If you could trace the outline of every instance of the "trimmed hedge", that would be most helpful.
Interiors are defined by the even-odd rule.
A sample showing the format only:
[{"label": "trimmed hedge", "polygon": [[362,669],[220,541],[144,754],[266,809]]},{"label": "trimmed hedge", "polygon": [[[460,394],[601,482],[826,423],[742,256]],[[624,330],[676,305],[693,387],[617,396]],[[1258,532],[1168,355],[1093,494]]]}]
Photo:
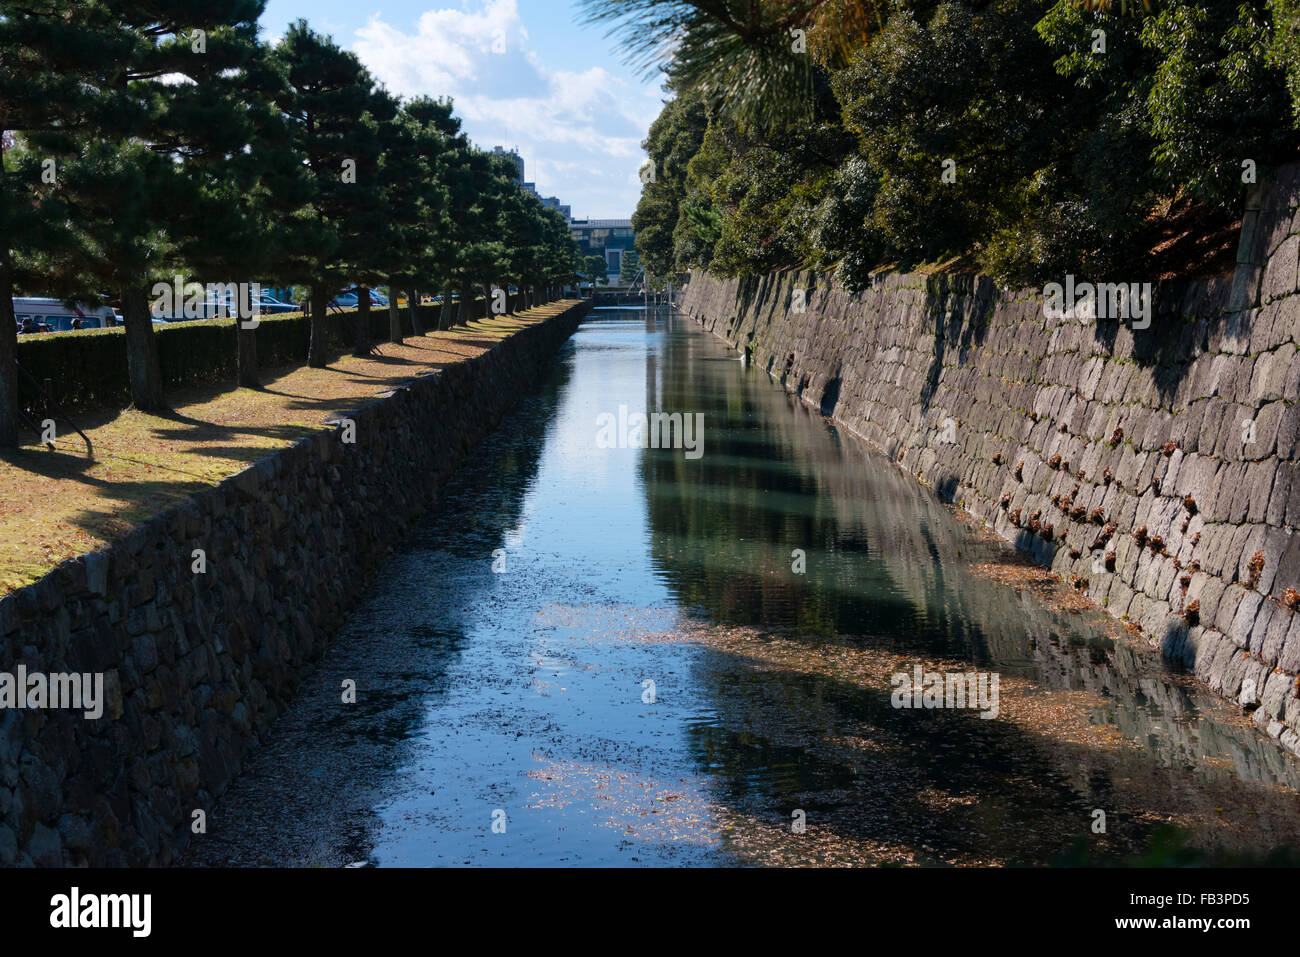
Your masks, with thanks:
[{"label": "trimmed hedge", "polygon": [[[18,362],[38,383],[50,378],[56,400],[70,411],[100,406],[123,408],[131,402],[124,329],[118,328],[22,336],[18,343]],[[234,318],[171,323],[155,326],[165,390],[236,378],[236,331]],[[256,332],[259,367],[265,368],[305,363],[310,337],[310,317],[298,312],[262,317]],[[354,309],[328,314],[329,343],[334,351],[342,351],[352,347]],[[28,416],[38,419],[45,415],[43,402],[25,377],[19,384],[19,403]],[[372,342],[387,342],[389,318],[388,307],[371,307],[369,336]],[[404,336],[413,335],[407,306],[399,309]],[[427,328],[436,318],[438,307],[425,305],[421,314]],[[476,299],[475,316],[484,315],[484,299]]]}]

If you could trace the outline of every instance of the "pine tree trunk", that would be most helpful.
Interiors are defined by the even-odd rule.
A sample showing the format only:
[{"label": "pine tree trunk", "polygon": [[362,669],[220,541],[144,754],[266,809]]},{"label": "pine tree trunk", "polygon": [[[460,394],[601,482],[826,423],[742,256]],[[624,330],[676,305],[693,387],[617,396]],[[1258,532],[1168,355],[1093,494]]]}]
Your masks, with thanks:
[{"label": "pine tree trunk", "polygon": [[426,333],[426,329],[422,320],[420,312],[420,291],[413,287],[408,290],[408,294],[410,316],[414,335],[422,336]]},{"label": "pine tree trunk", "polygon": [[9,244],[0,238],[0,448],[16,448],[19,443],[19,426],[17,380],[17,335],[12,296],[13,288]]},{"label": "pine tree trunk", "polygon": [[460,323],[466,325],[473,319],[474,302],[472,290],[472,285],[469,281],[464,281],[461,286],[460,301]]},{"label": "pine tree trunk", "polygon": [[403,334],[400,314],[397,302],[398,296],[397,287],[390,281],[388,288],[389,300],[389,342],[400,344],[403,340]]},{"label": "pine tree trunk", "polygon": [[243,321],[237,316],[236,320],[237,352],[237,378],[239,387],[260,388],[255,329],[251,328],[244,328]]},{"label": "pine tree trunk", "polygon": [[128,369],[133,406],[141,412],[160,412],[167,411],[163,388],[157,341],[153,328],[147,293],[143,286],[127,286],[122,288],[121,294],[128,362]]},{"label": "pine tree trunk", "polygon": [[[17,382],[17,336],[15,315],[13,305],[13,281],[10,249],[7,236],[0,238],[0,448],[16,448],[19,443],[19,426]],[[0,130],[0,177],[4,177],[4,134]]]},{"label": "pine tree trunk", "polygon": [[311,307],[310,336],[308,359],[308,367],[323,368],[328,365],[328,335],[327,306],[330,294],[326,285],[321,284],[311,287],[310,303]]},{"label": "pine tree trunk", "polygon": [[452,295],[452,286],[449,284],[444,286],[442,295],[443,299],[439,319],[439,323],[438,328],[442,330],[449,330],[455,323],[455,316]]},{"label": "pine tree trunk", "polygon": [[369,288],[364,286],[357,286],[358,300],[356,314],[354,318],[354,344],[353,355],[359,357],[369,356],[371,350],[369,341],[370,295]]}]

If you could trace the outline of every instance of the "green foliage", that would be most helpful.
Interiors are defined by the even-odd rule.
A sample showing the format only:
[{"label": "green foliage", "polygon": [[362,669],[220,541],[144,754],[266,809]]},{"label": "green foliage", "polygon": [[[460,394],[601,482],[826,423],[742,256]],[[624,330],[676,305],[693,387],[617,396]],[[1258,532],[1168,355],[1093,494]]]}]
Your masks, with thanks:
[{"label": "green foliage", "polygon": [[851,156],[836,172],[813,216],[812,235],[814,251],[809,264],[819,270],[835,269],[837,278],[848,289],[862,289],[868,284],[872,269],[880,262],[884,252],[884,245],[877,232],[871,228],[875,200],[879,190],[879,175],[862,156]]},{"label": "green foliage", "polygon": [[638,205],[632,216],[636,248],[647,268],[653,275],[668,275],[677,270],[674,252],[675,235],[687,198],[689,164],[700,148],[708,122],[702,98],[687,92],[668,101],[660,115],[652,124],[643,145],[654,173],[653,179],[645,183]]},{"label": "green foliage", "polygon": [[582,264],[581,271],[585,280],[591,282],[595,285],[608,285],[607,263],[602,255],[591,255],[586,257]]},{"label": "green foliage", "polygon": [[1283,73],[1291,99],[1293,120],[1300,127],[1300,0],[1272,0],[1273,36],[1269,51],[1270,65]]},{"label": "green foliage", "polygon": [[1156,54],[1158,61],[1147,102],[1156,174],[1166,183],[1180,183],[1191,198],[1224,206],[1235,205],[1241,193],[1242,160],[1253,159],[1261,168],[1276,163],[1295,142],[1291,126],[1278,122],[1290,106],[1284,77],[1268,64],[1272,30],[1265,0],[1232,4],[1204,4],[1182,0],[1165,0],[1156,14],[1143,21],[1142,43]]},{"label": "green foliage", "polygon": [[[938,3],[899,3],[847,61],[813,75],[813,107],[781,123],[747,124],[726,110],[710,110],[698,86],[680,81],[646,145],[652,157],[663,155],[666,142],[698,143],[684,179],[646,185],[636,221],[639,247],[660,263],[670,259],[678,270],[701,266],[726,274],[759,273],[786,267],[834,268],[848,287],[861,288],[874,268],[965,258],[1003,282],[1034,283],[1073,272],[1101,279],[1132,270],[1149,252],[1150,214],[1174,199],[1235,212],[1241,200],[1243,160],[1253,160],[1261,177],[1294,155],[1299,139],[1287,90],[1300,88],[1296,0],[1259,0],[1209,5],[1188,0],[1120,7],[1063,0],[944,0]],[[707,127],[684,138],[690,97],[705,104]],[[819,82],[834,91],[829,103],[816,96]]]},{"label": "green foliage", "polygon": [[283,81],[274,93],[275,104],[293,127],[293,143],[301,155],[312,185],[307,203],[311,221],[320,224],[322,242],[305,251],[300,274],[293,278],[324,286],[342,287],[357,271],[366,272],[374,265],[376,235],[380,236],[382,198],[379,175],[379,126],[388,117],[392,103],[375,91],[373,81],[355,55],[336,46],[330,38],[314,32],[303,19],[293,23],[272,53],[272,60]]},{"label": "green foliage", "polygon": [[715,247],[721,235],[723,219],[721,210],[713,204],[713,186],[726,171],[732,155],[726,141],[724,123],[711,123],[707,128],[696,153],[688,162],[683,194],[679,204],[679,219],[673,231],[673,266],[678,271],[708,265],[713,261]]},{"label": "green foliage", "polygon": [[976,10],[957,3],[942,3],[925,24],[906,11],[892,17],[883,33],[834,79],[846,123],[860,136],[862,156],[879,177],[870,221],[884,256],[904,264],[939,259],[972,249],[1003,210],[1009,190],[1033,172],[1052,149],[1058,132],[1052,118],[1064,103],[1060,84],[1032,28],[1031,4],[1018,3]]},{"label": "green foliage", "polygon": [[619,279],[620,284],[629,285],[645,278],[642,272],[642,267],[638,255],[635,251],[629,250],[622,255]]},{"label": "green foliage", "polygon": [[[18,362],[39,382],[49,377],[61,404],[70,409],[118,406],[131,398],[126,362],[126,340],[121,328],[23,336],[18,343]],[[173,388],[225,381],[234,376],[236,324],[233,318],[169,323],[156,327],[164,385]],[[309,319],[300,313],[261,317],[257,330],[259,359],[267,367],[298,365],[306,360],[309,341]],[[349,342],[356,310],[330,312],[326,320],[331,348],[339,351]],[[386,337],[388,319],[387,310],[371,310],[368,332],[373,340]],[[25,383],[20,388],[20,404],[30,415],[41,411],[40,402]],[[400,307],[399,316],[405,332],[411,333],[409,307]],[[484,304],[482,299],[475,301],[475,315],[484,315]]]},{"label": "green foliage", "polygon": [[[809,115],[815,80],[813,61],[792,30],[807,27],[808,4],[746,0],[584,0],[588,22],[612,24],[610,33],[618,35],[631,60],[653,73],[662,64],[679,89],[690,89],[716,112],[723,112],[733,121],[765,127],[786,123],[793,114]],[[671,50],[671,59],[664,65],[665,52]]]},{"label": "green foliage", "polygon": [[818,107],[812,116],[778,129],[740,126],[721,117],[713,117],[687,170],[674,233],[674,266],[679,271],[705,264],[728,275],[761,272],[807,262],[814,254],[813,223],[838,165],[852,153],[852,139],[837,120],[837,108],[828,84],[820,85]]}]

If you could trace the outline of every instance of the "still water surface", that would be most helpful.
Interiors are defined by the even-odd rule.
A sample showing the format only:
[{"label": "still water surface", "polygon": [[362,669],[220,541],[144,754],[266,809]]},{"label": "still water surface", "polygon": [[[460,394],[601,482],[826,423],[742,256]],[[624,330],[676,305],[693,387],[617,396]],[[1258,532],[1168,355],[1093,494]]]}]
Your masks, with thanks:
[{"label": "still water surface", "polygon": [[[187,864],[476,865],[1031,864],[1130,857],[1146,849],[1161,826],[1176,825],[1193,847],[1258,856],[1283,843],[1300,846],[1297,765],[1241,717],[1123,637],[1115,624],[956,516],[888,462],[840,431],[687,320],[658,311],[595,310],[559,355],[555,368],[443,491],[440,503],[385,567],[323,661],[218,808]],[[891,706],[893,675],[923,671],[997,673],[1001,695],[996,719],[970,709],[910,710]],[[681,449],[599,448],[597,420],[620,409],[704,414],[703,455],[692,459]],[[358,682],[357,704],[338,703],[345,678]]]}]

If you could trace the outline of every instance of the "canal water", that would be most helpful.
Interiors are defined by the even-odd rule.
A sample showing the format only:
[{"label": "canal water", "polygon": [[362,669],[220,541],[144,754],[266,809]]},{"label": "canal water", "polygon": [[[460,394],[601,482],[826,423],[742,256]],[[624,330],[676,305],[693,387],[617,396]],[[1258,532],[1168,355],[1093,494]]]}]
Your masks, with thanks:
[{"label": "canal water", "polygon": [[[439,505],[397,549],[327,653],[182,857],[182,863],[351,866],[904,864],[957,865],[1260,860],[1300,844],[1299,768],[1238,711],[1166,669],[1144,643],[952,510],[688,320],[657,310],[596,309],[559,354],[552,372],[441,492]],[[620,424],[656,411],[703,415],[697,448],[641,448]],[[961,675],[985,697],[903,695],[899,689],[917,675]],[[342,703],[344,681],[356,681],[357,702]]]}]

